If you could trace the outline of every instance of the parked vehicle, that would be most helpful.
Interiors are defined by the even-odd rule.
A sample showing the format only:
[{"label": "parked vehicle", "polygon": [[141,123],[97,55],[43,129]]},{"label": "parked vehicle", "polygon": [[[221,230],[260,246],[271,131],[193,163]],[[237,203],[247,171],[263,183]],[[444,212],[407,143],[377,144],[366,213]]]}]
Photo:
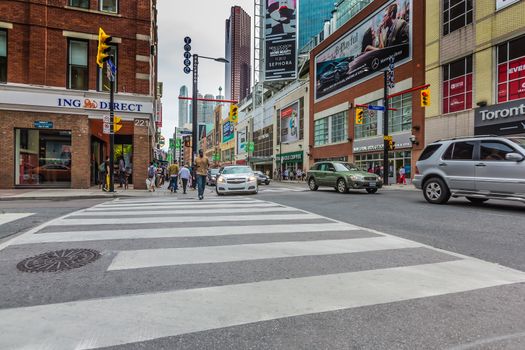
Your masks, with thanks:
[{"label": "parked vehicle", "polygon": [[437,141],[428,145],[422,153],[416,165],[415,177],[413,183],[416,187],[423,190],[423,194],[428,203],[441,204],[447,203],[450,197],[465,197],[474,204],[480,204],[490,199],[504,199],[525,202],[525,138],[515,137],[508,137],[490,136],[463,137]]},{"label": "parked vehicle", "polygon": [[216,186],[216,191],[218,195],[223,195],[229,193],[247,193],[258,194],[258,187],[257,178],[252,169],[248,166],[225,166],[220,169],[217,177]]},{"label": "parked vehicle", "polygon": [[315,191],[321,186],[327,186],[335,188],[340,193],[345,193],[352,189],[365,189],[369,194],[376,193],[383,184],[382,180],[379,176],[367,172],[350,163],[344,162],[337,162],[320,162],[313,165],[307,173],[307,182],[310,190]]},{"label": "parked vehicle", "polygon": [[220,169],[218,168],[212,168],[208,170],[207,175],[206,181],[207,185],[211,186],[215,186],[216,184],[216,178],[218,174]]},{"label": "parked vehicle", "polygon": [[254,171],[254,173],[257,178],[258,185],[262,184],[269,185],[270,183],[270,178],[266,175],[260,171]]}]

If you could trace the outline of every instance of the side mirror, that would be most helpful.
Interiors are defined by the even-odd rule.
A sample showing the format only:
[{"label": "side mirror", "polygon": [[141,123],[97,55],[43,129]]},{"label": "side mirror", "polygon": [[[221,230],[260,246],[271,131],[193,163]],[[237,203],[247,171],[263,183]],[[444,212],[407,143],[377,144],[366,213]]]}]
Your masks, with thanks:
[{"label": "side mirror", "polygon": [[518,153],[507,153],[505,157],[506,160],[511,161],[520,162],[524,160],[524,156]]}]

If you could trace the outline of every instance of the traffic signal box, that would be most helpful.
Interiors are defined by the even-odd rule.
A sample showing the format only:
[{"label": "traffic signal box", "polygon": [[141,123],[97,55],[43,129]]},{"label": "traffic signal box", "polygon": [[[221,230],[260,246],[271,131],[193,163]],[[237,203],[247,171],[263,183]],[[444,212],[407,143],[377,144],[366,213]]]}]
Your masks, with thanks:
[{"label": "traffic signal box", "polygon": [[386,136],[384,136],[384,140],[388,142],[388,150],[391,151],[395,150],[395,142],[393,141],[393,137],[390,135]]},{"label": "traffic signal box", "polygon": [[109,58],[110,53],[111,49],[110,44],[112,40],[112,37],[106,34],[102,28],[99,28],[98,43],[98,47],[96,61],[97,65],[101,68],[103,68],[103,63],[107,61]]},{"label": "traffic signal box", "polygon": [[430,106],[431,101],[430,90],[431,89],[424,89],[420,91],[420,101],[421,107],[426,107]]},{"label": "traffic signal box", "polygon": [[230,106],[229,117],[229,121],[232,122],[237,123],[238,119],[238,106],[235,104],[231,104]]},{"label": "traffic signal box", "polygon": [[122,121],[121,117],[119,117],[115,116],[113,119],[113,132],[115,133],[119,131],[122,127]]},{"label": "traffic signal box", "polygon": [[364,109],[359,107],[356,108],[355,117],[355,124],[358,125],[362,125],[364,122]]}]

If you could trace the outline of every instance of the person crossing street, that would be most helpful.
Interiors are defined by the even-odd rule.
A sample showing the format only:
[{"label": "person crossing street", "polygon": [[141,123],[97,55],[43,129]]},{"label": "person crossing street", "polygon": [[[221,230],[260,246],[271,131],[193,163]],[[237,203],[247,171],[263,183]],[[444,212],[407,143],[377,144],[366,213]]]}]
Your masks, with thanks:
[{"label": "person crossing street", "polygon": [[209,162],[208,158],[204,157],[202,150],[199,150],[199,156],[195,160],[196,173],[198,192],[198,197],[201,201],[204,197],[204,193],[206,181],[207,173],[209,166]]},{"label": "person crossing street", "polygon": [[177,193],[178,187],[178,181],[179,167],[177,163],[177,161],[174,162],[176,163],[171,164],[168,169],[168,173],[170,181],[169,184],[168,189],[170,189],[172,193]]},{"label": "person crossing street", "polygon": [[184,163],[182,166],[178,174],[182,182],[183,190],[183,194],[186,194],[188,182],[190,178],[191,175],[189,170]]}]

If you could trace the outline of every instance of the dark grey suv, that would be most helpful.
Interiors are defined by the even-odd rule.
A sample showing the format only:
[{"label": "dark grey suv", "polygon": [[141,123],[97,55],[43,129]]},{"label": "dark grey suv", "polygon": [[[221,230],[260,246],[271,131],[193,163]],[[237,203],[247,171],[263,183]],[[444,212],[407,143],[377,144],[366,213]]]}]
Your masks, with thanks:
[{"label": "dark grey suv", "polygon": [[479,204],[491,199],[504,199],[525,202],[525,137],[476,136],[450,139],[437,141],[428,145],[422,153],[416,165],[415,177],[413,182],[416,187],[423,190],[423,194],[426,200],[431,203],[442,204],[446,203],[450,197],[459,197],[463,196],[475,204]]}]

